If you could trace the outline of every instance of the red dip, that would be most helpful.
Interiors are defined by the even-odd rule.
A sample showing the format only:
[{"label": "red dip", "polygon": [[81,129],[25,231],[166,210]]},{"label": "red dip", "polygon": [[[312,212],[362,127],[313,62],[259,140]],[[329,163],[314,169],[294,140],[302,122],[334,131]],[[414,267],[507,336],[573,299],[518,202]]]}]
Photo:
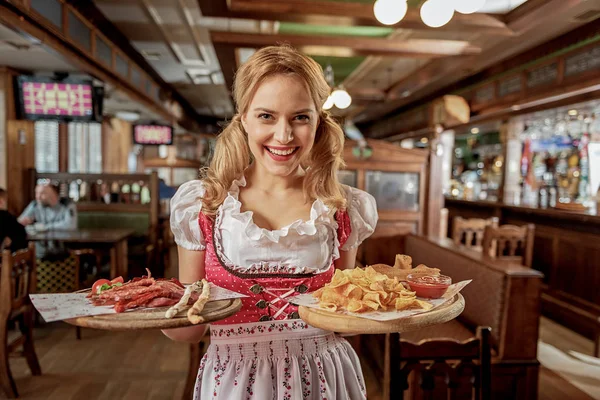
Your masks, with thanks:
[{"label": "red dip", "polygon": [[444,275],[434,276],[410,275],[407,276],[407,280],[411,290],[415,292],[417,297],[432,299],[440,298],[446,291],[452,282],[451,278]]}]

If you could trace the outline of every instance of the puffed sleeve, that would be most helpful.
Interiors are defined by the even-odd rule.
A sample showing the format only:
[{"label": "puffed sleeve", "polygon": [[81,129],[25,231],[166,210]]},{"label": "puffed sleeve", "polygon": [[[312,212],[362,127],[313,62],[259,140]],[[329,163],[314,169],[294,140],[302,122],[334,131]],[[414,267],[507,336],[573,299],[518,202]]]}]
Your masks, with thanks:
[{"label": "puffed sleeve", "polygon": [[346,251],[356,248],[367,238],[374,232],[378,219],[378,214],[375,200],[373,196],[366,192],[349,186],[343,185],[347,199],[347,209],[350,220],[351,227],[351,231],[347,240],[341,248],[341,250]]},{"label": "puffed sleeve", "polygon": [[199,251],[205,250],[206,244],[200,228],[198,220],[202,205],[201,200],[205,191],[201,180],[192,180],[181,185],[171,200],[170,205],[171,209],[170,224],[175,241],[180,246],[188,250]]}]

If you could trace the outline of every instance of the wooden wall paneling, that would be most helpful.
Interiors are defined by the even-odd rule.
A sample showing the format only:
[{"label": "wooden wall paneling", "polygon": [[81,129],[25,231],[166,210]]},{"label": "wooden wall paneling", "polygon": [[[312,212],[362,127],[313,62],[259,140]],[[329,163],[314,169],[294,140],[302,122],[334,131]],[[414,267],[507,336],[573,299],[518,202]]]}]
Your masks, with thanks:
[{"label": "wooden wall paneling", "polygon": [[35,168],[35,144],[34,123],[30,121],[9,120],[7,126],[7,142],[8,174],[9,178],[7,183],[8,199],[8,210],[12,213],[18,215],[23,211],[29,199],[27,183],[27,171],[31,168]]},{"label": "wooden wall paneling", "polygon": [[59,123],[59,172],[68,172],[69,152],[69,142],[68,123]]},{"label": "wooden wall paneling", "polygon": [[357,173],[357,186],[359,189],[364,191],[366,187],[366,174],[365,170],[358,170]]},{"label": "wooden wall paneling", "polygon": [[430,140],[429,165],[427,177],[427,185],[425,191],[427,198],[426,206],[428,209],[426,214],[426,221],[424,221],[424,234],[438,236],[440,229],[441,210],[444,206],[444,201],[442,189],[442,172],[443,165],[442,154],[438,154],[438,145],[441,149],[440,137],[436,137]]},{"label": "wooden wall paneling", "polygon": [[[419,174],[419,194],[417,210],[388,210],[379,208],[379,222],[374,236],[382,237],[409,233],[422,233],[424,229],[424,215],[428,212],[427,201],[427,188],[429,184],[427,177],[429,155],[427,151],[416,149],[411,150],[402,148],[396,145],[377,140],[368,139],[367,144],[374,151],[369,159],[357,159],[354,155],[354,149],[358,144],[353,141],[347,141],[344,147],[344,160],[346,164],[346,170],[357,171],[357,188],[366,191],[366,174],[370,171],[409,173]],[[441,189],[441,180],[437,183]]]},{"label": "wooden wall paneling", "polygon": [[9,149],[8,140],[8,121],[17,119],[16,103],[14,93],[14,79],[18,72],[10,68],[4,67],[0,67],[0,152],[0,187],[7,189],[10,172],[8,156]]},{"label": "wooden wall paneling", "polygon": [[556,280],[556,276],[555,261],[556,257],[555,250],[555,245],[557,242],[557,238],[554,231],[543,226],[536,225],[534,242],[533,247],[533,251],[535,255],[533,259],[532,267],[544,274],[544,282],[546,285],[553,286]]},{"label": "wooden wall paneling", "polygon": [[574,233],[567,235],[562,235],[558,238],[557,253],[556,261],[558,266],[556,273],[556,281],[553,288],[563,291],[570,294],[576,295],[584,300],[597,305],[597,308],[600,312],[600,292],[598,289],[597,284],[600,277],[600,238],[589,235]]},{"label": "wooden wall paneling", "polygon": [[102,123],[103,155],[103,171],[106,173],[128,173],[128,157],[132,147],[132,143],[131,124],[125,121],[115,118],[113,118]]}]

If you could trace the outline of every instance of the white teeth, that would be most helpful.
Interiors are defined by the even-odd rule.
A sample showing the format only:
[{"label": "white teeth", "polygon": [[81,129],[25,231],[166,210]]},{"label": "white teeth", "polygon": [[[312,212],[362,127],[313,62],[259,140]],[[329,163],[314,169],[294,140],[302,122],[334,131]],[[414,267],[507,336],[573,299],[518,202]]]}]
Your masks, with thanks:
[{"label": "white teeth", "polygon": [[295,148],[291,148],[286,150],[280,150],[269,148],[267,146],[268,151],[276,155],[284,156],[292,154],[295,150]]}]

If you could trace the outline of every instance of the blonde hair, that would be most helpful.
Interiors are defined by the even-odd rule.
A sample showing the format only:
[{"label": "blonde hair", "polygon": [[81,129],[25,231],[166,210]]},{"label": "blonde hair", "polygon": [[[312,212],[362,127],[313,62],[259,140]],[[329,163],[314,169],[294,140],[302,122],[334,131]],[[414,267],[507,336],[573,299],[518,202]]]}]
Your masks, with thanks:
[{"label": "blonde hair", "polygon": [[251,155],[246,134],[242,125],[241,115],[245,114],[258,87],[267,78],[277,74],[296,75],[305,82],[317,109],[321,115],[312,150],[302,164],[306,171],[303,186],[305,197],[311,200],[320,199],[329,207],[335,209],[344,209],[347,204],[336,173],[343,164],[344,133],[340,126],[322,107],[329,94],[329,86],[325,80],[321,66],[315,61],[289,46],[270,46],[258,50],[241,66],[236,74],[233,90],[233,95],[238,111],[229,124],[218,137],[210,166],[202,171],[205,193],[202,199],[202,210],[205,215],[214,216],[219,206],[223,203],[234,180],[240,178],[251,161]]}]

